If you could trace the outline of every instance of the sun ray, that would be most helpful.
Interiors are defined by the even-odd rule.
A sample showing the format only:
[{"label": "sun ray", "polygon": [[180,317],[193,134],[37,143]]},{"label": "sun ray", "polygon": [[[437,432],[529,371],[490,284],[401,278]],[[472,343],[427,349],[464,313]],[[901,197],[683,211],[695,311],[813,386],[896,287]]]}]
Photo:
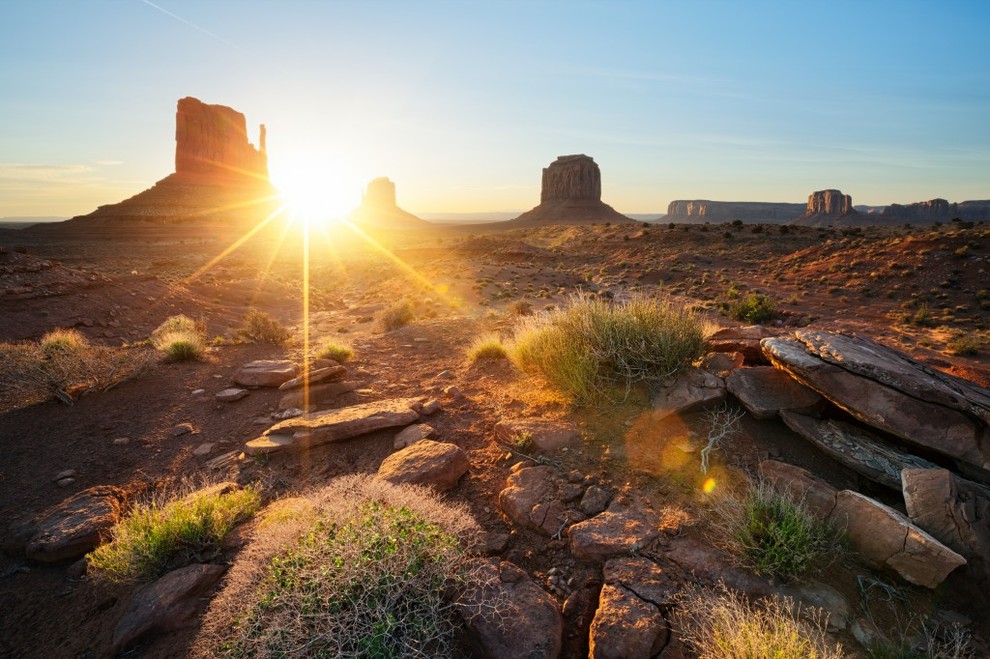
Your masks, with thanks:
[{"label": "sun ray", "polygon": [[246,233],[226,248],[220,253],[183,280],[182,284],[187,284],[193,282],[227,256],[235,251],[272,221],[284,212],[284,206],[279,206],[261,221],[253,227]]}]

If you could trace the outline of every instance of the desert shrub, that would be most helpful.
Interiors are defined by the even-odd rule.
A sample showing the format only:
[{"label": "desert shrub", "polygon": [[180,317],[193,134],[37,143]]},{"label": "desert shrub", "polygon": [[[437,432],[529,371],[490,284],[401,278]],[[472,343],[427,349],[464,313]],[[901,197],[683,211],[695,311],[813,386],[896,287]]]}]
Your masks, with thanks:
[{"label": "desert shrub", "polygon": [[469,348],[467,354],[469,361],[474,362],[481,360],[487,360],[504,359],[508,358],[508,353],[506,348],[501,339],[496,334],[485,334],[475,339]]},{"label": "desert shrub", "polygon": [[269,519],[229,574],[227,587],[213,602],[195,649],[200,656],[242,657],[246,656],[415,657],[451,656],[451,643],[459,624],[454,606],[444,594],[471,581],[468,546],[481,530],[463,506],[442,502],[427,488],[409,485],[394,485],[365,474],[341,477],[311,497],[313,505],[291,516]]},{"label": "desert shrub", "polygon": [[827,618],[820,610],[812,608],[800,610],[791,599],[774,596],[759,602],[751,601],[741,594],[721,587],[716,589],[694,588],[680,598],[675,614],[675,624],[683,640],[696,651],[699,659],[840,659],[845,656],[841,645],[830,642],[826,634]]},{"label": "desert shrub", "polygon": [[252,487],[230,490],[224,484],[190,492],[178,498],[160,497],[134,506],[112,529],[112,541],[99,547],[88,555],[91,571],[102,578],[115,582],[126,582],[155,578],[169,569],[218,554],[221,540],[235,524],[250,517],[257,510],[260,500],[259,492]]},{"label": "desert shrub", "polygon": [[509,309],[514,315],[521,316],[527,316],[532,314],[533,310],[533,305],[529,302],[525,300],[518,300],[512,304]]},{"label": "desert shrub", "polygon": [[44,357],[50,359],[60,356],[80,351],[89,347],[89,343],[85,336],[75,329],[64,329],[58,328],[47,333],[39,340],[39,346]]},{"label": "desert shrub", "polygon": [[739,563],[757,573],[772,576],[786,581],[819,569],[833,559],[842,550],[841,533],[829,524],[816,518],[800,501],[796,501],[786,493],[777,491],[765,481],[749,482],[742,488],[725,488],[711,500],[712,526],[716,542],[729,551]]},{"label": "desert shrub", "polygon": [[977,355],[981,347],[981,340],[976,336],[968,334],[960,334],[951,339],[948,343],[947,349],[950,354],[958,356],[972,356]]},{"label": "desert shrub", "polygon": [[774,300],[768,296],[752,292],[729,305],[729,313],[732,318],[740,321],[759,324],[774,319],[777,315],[776,304]]},{"label": "desert shrub", "polygon": [[404,301],[392,305],[379,313],[377,317],[377,323],[380,330],[386,332],[395,330],[407,325],[414,320],[415,316],[412,305],[408,301]]},{"label": "desert shrub", "polygon": [[289,330],[277,320],[267,313],[262,311],[253,309],[245,315],[240,333],[244,337],[255,342],[279,345],[287,341],[290,336]]},{"label": "desert shrub", "polygon": [[353,357],[354,353],[353,349],[348,346],[338,343],[328,339],[324,339],[316,348],[314,355],[317,359],[330,359],[342,364],[348,361]]},{"label": "desert shrub", "polygon": [[168,318],[151,333],[151,341],[155,348],[163,352],[170,361],[184,361],[196,359],[202,355],[206,348],[205,328],[202,323],[198,323],[183,315],[177,315]]},{"label": "desert shrub", "polygon": [[583,296],[575,296],[566,307],[537,316],[520,319],[509,347],[509,357],[522,371],[543,376],[553,386],[571,395],[580,403],[591,402],[601,398],[614,385],[630,386],[636,383],[656,384],[674,375],[704,352],[707,326],[694,312],[685,309],[664,298],[635,297],[625,302],[615,303]]}]

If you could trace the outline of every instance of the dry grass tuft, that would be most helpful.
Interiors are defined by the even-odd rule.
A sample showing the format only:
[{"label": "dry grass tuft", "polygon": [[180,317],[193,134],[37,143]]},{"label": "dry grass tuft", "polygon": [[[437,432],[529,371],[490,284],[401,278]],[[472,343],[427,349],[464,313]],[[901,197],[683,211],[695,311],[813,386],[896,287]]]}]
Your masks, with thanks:
[{"label": "dry grass tuft", "polygon": [[151,343],[159,350],[163,352],[170,361],[187,361],[200,358],[206,350],[205,328],[203,323],[198,323],[183,315],[176,315],[169,318],[151,333]]},{"label": "dry grass tuft", "polygon": [[381,311],[377,317],[377,325],[380,330],[384,332],[392,331],[405,326],[412,322],[415,318],[415,314],[412,305],[407,301],[403,301],[395,304]]},{"label": "dry grass tuft", "polygon": [[475,362],[481,360],[496,360],[508,358],[508,352],[500,337],[495,334],[485,334],[476,338],[468,349],[467,354],[469,362]]},{"label": "dry grass tuft", "polygon": [[330,359],[342,364],[347,362],[353,357],[354,353],[353,349],[348,346],[338,343],[328,339],[324,339],[317,347],[313,354],[316,359]]},{"label": "dry grass tuft", "polygon": [[239,332],[243,337],[258,343],[267,343],[278,345],[285,343],[291,335],[288,329],[268,313],[253,309],[244,316],[243,325]]}]

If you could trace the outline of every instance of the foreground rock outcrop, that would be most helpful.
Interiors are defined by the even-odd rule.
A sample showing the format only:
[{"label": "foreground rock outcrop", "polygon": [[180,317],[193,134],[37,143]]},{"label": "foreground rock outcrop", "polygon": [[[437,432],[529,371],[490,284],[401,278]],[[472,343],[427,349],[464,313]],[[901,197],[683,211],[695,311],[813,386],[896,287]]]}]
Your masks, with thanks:
[{"label": "foreground rock outcrop", "polygon": [[601,201],[601,175],[599,167],[591,157],[582,154],[560,156],[542,172],[541,204],[514,219],[500,224],[504,226],[538,226],[552,224],[584,224],[600,222],[633,223],[631,219],[619,213]]}]

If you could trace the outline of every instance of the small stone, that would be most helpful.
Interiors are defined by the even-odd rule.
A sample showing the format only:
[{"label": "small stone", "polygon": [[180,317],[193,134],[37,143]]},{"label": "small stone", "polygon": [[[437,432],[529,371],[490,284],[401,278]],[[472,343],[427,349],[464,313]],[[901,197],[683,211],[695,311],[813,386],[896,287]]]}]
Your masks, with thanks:
[{"label": "small stone", "polygon": [[595,515],[605,510],[611,498],[610,492],[598,485],[591,485],[585,492],[579,504],[579,508],[587,515]]},{"label": "small stone", "polygon": [[71,477],[68,477],[57,480],[56,483],[59,487],[66,487],[76,482],[76,479]]},{"label": "small stone", "polygon": [[429,416],[435,413],[441,409],[440,403],[436,399],[431,399],[422,405],[420,413],[425,416]]},{"label": "small stone", "polygon": [[187,434],[191,434],[196,432],[194,426],[190,423],[182,423],[175,426],[172,431],[172,437],[178,437]]},{"label": "small stone", "polygon": [[191,392],[191,395],[196,396],[204,394],[207,390],[200,388],[196,389]]},{"label": "small stone", "polygon": [[431,437],[436,433],[435,429],[427,424],[416,424],[406,428],[398,433],[394,439],[393,446],[396,449],[402,449],[424,439]]},{"label": "small stone", "polygon": [[53,477],[53,482],[57,482],[66,478],[68,478],[76,475],[76,471],[73,469],[67,469],[60,472]]},{"label": "small stone", "polygon": [[193,455],[200,457],[208,455],[213,449],[216,443],[203,443],[193,450]]},{"label": "small stone", "polygon": [[112,444],[116,446],[124,446],[130,444],[130,438],[126,437],[119,437],[112,440]]},{"label": "small stone", "polygon": [[221,402],[226,402],[231,403],[242,399],[249,394],[248,390],[241,388],[226,388],[216,394],[216,399]]},{"label": "small stone", "polygon": [[[281,420],[298,417],[304,414],[303,410],[295,407],[291,407],[283,411],[272,414],[272,418],[276,420]],[[261,425],[267,425],[267,420]]]},{"label": "small stone", "polygon": [[459,388],[453,385],[449,385],[443,389],[443,394],[447,397],[453,399],[458,399],[464,396],[463,395]]}]

